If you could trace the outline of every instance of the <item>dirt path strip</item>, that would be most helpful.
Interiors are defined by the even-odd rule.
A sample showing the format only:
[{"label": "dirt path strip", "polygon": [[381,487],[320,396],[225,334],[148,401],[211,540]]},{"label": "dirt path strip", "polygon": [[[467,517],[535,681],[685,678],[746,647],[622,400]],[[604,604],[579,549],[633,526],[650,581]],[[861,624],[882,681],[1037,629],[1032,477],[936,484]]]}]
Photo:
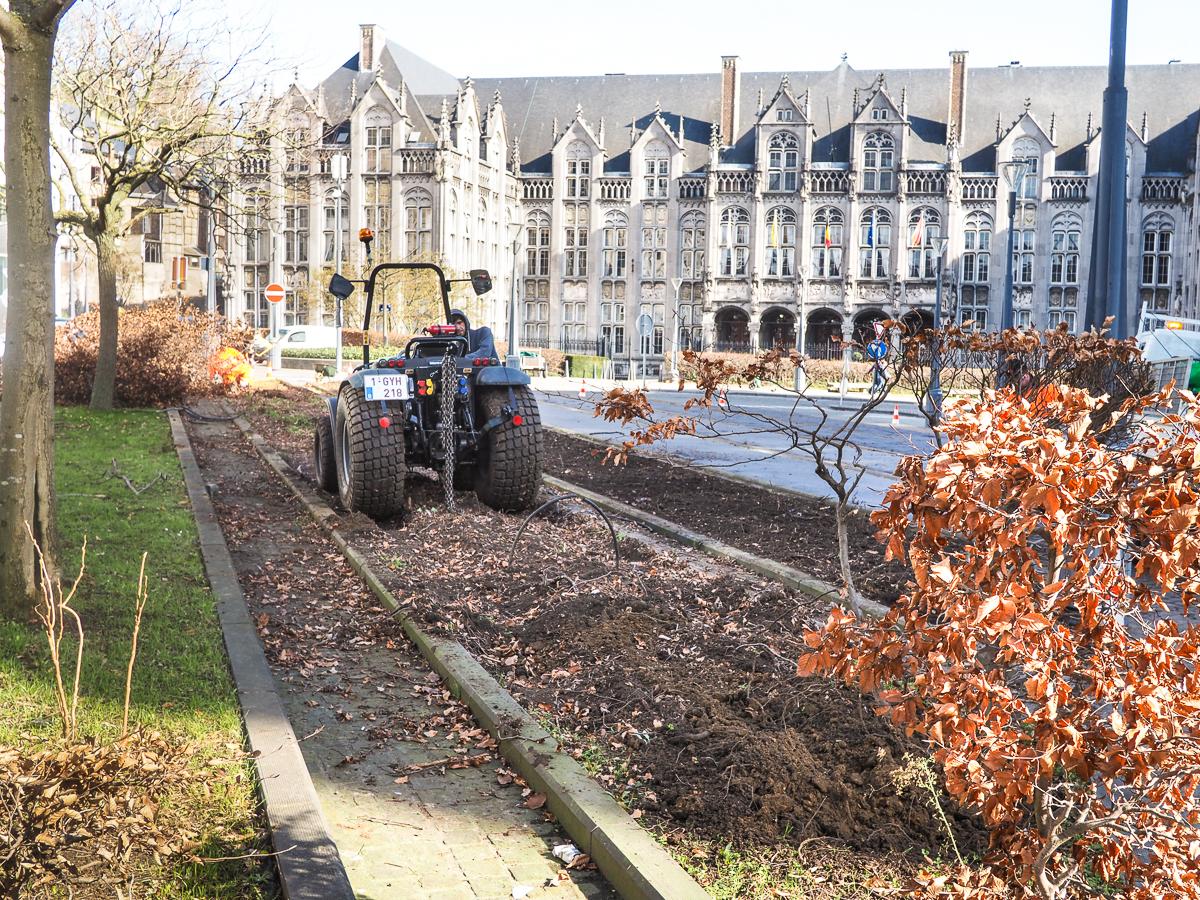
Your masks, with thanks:
[{"label": "dirt path strip", "polygon": [[[749,553],[624,503],[586,489],[550,475],[543,475],[543,483],[559,491],[574,493],[591,501],[601,508],[642,525],[653,532],[700,551],[715,558],[735,563],[751,571],[819,600],[830,600],[838,595],[838,588],[791,567]],[[862,602],[864,613],[880,619],[888,612],[885,606],[865,598]]]},{"label": "dirt path strip", "polygon": [[[546,804],[578,846],[589,855],[624,900],[700,900],[709,896],[674,859],[597,784],[577,761],[558,750],[558,743],[458,642],[428,634],[407,614],[396,615],[406,633],[434,668],[447,682],[455,696],[462,698],[498,744],[501,754],[537,791],[547,797]],[[323,498],[297,477],[292,467],[239,416],[235,421],[260,455],[329,534],[351,564],[381,601],[399,613],[401,606],[363,557],[333,524],[337,515]]]},{"label": "dirt path strip", "polygon": [[179,413],[173,410],[169,412],[172,435],[197,524],[200,546],[208,579],[218,601],[217,608],[251,751],[256,754],[255,764],[265,810],[269,822],[282,891],[289,900],[351,900],[355,897],[337,848],[332,839],[290,721],[285,714],[270,669],[250,616],[222,533]]},{"label": "dirt path strip", "polygon": [[230,423],[212,420],[188,423],[197,462],[213,496],[214,507],[286,711],[297,734],[324,813],[358,898],[423,898],[427,900],[506,900],[513,897],[606,900],[616,896],[593,869],[566,870],[549,850],[569,840],[541,807],[545,801],[497,759],[495,743],[411,646],[398,625],[319,528]]}]

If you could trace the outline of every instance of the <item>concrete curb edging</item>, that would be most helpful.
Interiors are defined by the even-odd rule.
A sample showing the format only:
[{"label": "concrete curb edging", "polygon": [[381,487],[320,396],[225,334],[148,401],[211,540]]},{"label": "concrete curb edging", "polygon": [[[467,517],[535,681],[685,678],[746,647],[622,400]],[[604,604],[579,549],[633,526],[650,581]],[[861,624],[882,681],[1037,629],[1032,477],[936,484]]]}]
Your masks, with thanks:
[{"label": "concrete curb edging", "polygon": [[[799,570],[752,554],[616,500],[593,492],[550,475],[543,475],[543,482],[557,490],[575,493],[605,509],[642,525],[654,532],[691,547],[715,558],[733,562],[758,574],[785,585],[815,599],[827,599],[838,595],[839,589]],[[888,609],[877,602],[863,598],[863,613],[875,618],[882,618]]]},{"label": "concrete curb edging", "polygon": [[318,492],[293,478],[293,468],[240,416],[234,420],[253,447],[325,531],[380,601],[395,611],[402,628],[455,696],[465,701],[484,728],[497,740],[501,754],[526,780],[532,789],[547,796],[547,805],[576,844],[595,861],[602,874],[625,900],[702,900],[709,896],[650,834],[635,822],[575,759],[559,751],[556,740],[456,641],[427,634],[409,617],[366,560],[338,529],[339,516]]},{"label": "concrete curb edging", "polygon": [[355,895],[335,844],[331,838],[312,780],[278,693],[263,648],[245,602],[232,561],[179,412],[171,409],[168,413],[174,444],[179,458],[195,520],[206,574],[217,601],[217,610],[249,745],[257,755],[255,765],[283,893],[288,900],[354,900]]}]

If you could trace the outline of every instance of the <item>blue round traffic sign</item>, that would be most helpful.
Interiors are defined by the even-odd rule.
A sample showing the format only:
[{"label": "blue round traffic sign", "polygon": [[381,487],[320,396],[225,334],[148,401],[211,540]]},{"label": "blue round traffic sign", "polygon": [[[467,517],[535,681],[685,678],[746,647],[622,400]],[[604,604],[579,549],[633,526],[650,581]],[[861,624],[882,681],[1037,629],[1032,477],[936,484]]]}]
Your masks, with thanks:
[{"label": "blue round traffic sign", "polygon": [[868,357],[872,360],[876,361],[884,359],[887,355],[888,350],[888,346],[886,342],[882,340],[876,340],[869,343],[866,349]]}]

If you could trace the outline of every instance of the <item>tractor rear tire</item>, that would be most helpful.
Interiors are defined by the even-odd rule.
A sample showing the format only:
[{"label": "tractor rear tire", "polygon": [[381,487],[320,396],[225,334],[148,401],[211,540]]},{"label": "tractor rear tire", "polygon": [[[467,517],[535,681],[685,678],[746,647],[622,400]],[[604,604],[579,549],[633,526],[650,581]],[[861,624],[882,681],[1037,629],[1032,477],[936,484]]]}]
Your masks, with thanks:
[{"label": "tractor rear tire", "polygon": [[[486,434],[479,450],[478,473],[475,488],[478,499],[493,509],[505,511],[527,510],[533,506],[541,488],[542,476],[543,435],[538,404],[531,388],[526,385],[512,388],[515,401],[514,412],[522,418],[520,426],[506,421]],[[508,403],[509,388],[492,388],[480,390],[480,421],[486,422],[500,416],[502,408]]]},{"label": "tractor rear tire", "polygon": [[337,465],[335,456],[333,426],[329,416],[327,413],[320,415],[315,428],[313,450],[313,459],[315,478],[319,488],[332,494],[338,491],[337,474]]},{"label": "tractor rear tire", "polygon": [[353,512],[361,512],[375,519],[386,519],[398,515],[404,509],[406,468],[404,429],[398,426],[384,428],[380,426],[377,413],[365,399],[363,391],[346,384],[341,390],[333,429],[338,493],[344,507]]}]

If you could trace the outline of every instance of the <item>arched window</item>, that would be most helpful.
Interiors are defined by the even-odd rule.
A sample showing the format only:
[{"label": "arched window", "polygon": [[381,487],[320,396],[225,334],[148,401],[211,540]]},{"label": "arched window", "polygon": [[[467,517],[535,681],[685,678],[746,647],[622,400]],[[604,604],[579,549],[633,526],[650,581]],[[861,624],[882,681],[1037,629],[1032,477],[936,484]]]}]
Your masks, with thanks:
[{"label": "arched window", "polygon": [[729,277],[746,276],[750,239],[750,218],[748,212],[740,207],[728,207],[721,214],[720,251],[721,259],[720,274]]},{"label": "arched window", "polygon": [[601,282],[601,326],[600,330],[601,342],[600,355],[611,357],[623,354],[626,348],[626,282],[622,280],[606,280]]},{"label": "arched window", "polygon": [[327,265],[335,265],[335,237],[338,221],[338,209],[340,205],[341,240],[340,245],[340,264],[344,264],[349,256],[349,211],[348,197],[344,191],[331,190],[326,192],[323,207],[324,231],[324,248],[323,259]]},{"label": "arched window", "polygon": [[815,211],[813,218],[813,245],[812,249],[813,269],[812,278],[840,278],[842,274],[844,243],[844,218],[841,211],[833,207],[823,207]]},{"label": "arched window", "polygon": [[391,238],[390,227],[392,196],[392,179],[386,176],[365,176],[363,180],[363,224],[376,234],[372,249],[373,256],[379,260],[388,260],[391,254]]},{"label": "arched window", "polygon": [[1076,214],[1067,214],[1058,216],[1052,223],[1051,284],[1070,285],[1078,285],[1078,278],[1082,221]]},{"label": "arched window", "polygon": [[795,269],[796,217],[794,211],[784,207],[775,207],[767,213],[766,252],[766,273],[768,277],[778,277],[785,278],[794,276]]},{"label": "arched window", "polygon": [[1165,286],[1170,284],[1172,244],[1174,227],[1172,221],[1164,216],[1157,216],[1147,220],[1143,227],[1141,285],[1146,286]]},{"label": "arched window", "polygon": [[680,276],[686,280],[699,279],[704,278],[706,237],[706,221],[704,215],[693,210],[682,217],[680,223],[681,246],[680,251]]},{"label": "arched window", "polygon": [[405,252],[409,258],[430,253],[432,248],[432,198],[426,191],[416,190],[408,193],[405,198]]},{"label": "arched window", "polygon": [[894,188],[894,139],[886,132],[874,132],[865,138],[863,146],[863,190],[874,192],[891,192]]},{"label": "arched window", "polygon": [[1039,165],[1040,167],[1041,148],[1036,140],[1027,137],[1018,139],[1013,145],[1012,160],[1026,163],[1026,173],[1019,189],[1018,196],[1025,200],[1035,200],[1039,197],[1038,190],[1040,182]]},{"label": "arched window", "polygon": [[548,347],[549,331],[549,300],[550,242],[551,226],[549,216],[541,210],[530,213],[526,219],[526,276],[524,280],[524,297],[522,339],[526,345],[534,347]]},{"label": "arched window", "polygon": [[545,212],[535,211],[528,216],[526,221],[527,275],[540,277],[549,275],[550,261],[550,218]]},{"label": "arched window", "polygon": [[798,186],[799,148],[796,136],[789,132],[780,132],[771,137],[768,147],[768,191],[776,191],[795,192]]},{"label": "arched window", "polygon": [[669,195],[669,170],[670,162],[668,149],[664,144],[658,141],[649,142],[644,151],[644,195],[646,199],[666,199]]},{"label": "arched window", "polygon": [[1141,300],[1153,310],[1166,311],[1169,306],[1173,246],[1174,224],[1170,217],[1160,213],[1147,218],[1143,223],[1141,269]]},{"label": "arched window", "polygon": [[377,108],[368,113],[366,121],[364,145],[365,151],[365,173],[391,173],[392,120],[385,110]]},{"label": "arched window", "polygon": [[568,146],[566,165],[566,189],[565,196],[569,199],[587,199],[590,195],[591,160],[589,149],[583,141],[574,141]]},{"label": "arched window", "polygon": [[458,206],[457,192],[451,188],[449,194],[447,208],[447,245],[445,249],[447,255],[457,256]]},{"label": "arched window", "polygon": [[960,279],[963,284],[987,284],[990,279],[990,249],[992,234],[992,219],[983,213],[976,212],[969,214],[964,224],[963,237],[963,251],[961,259]]},{"label": "arched window", "polygon": [[586,276],[588,271],[589,224],[589,207],[585,204],[567,204],[564,209],[565,226],[564,243],[564,277],[581,278]]},{"label": "arched window", "polygon": [[890,274],[890,252],[892,240],[891,214],[884,209],[875,207],[864,211],[860,219],[860,267],[859,276],[864,279],[875,280],[888,278]]},{"label": "arched window", "polygon": [[480,197],[477,206],[477,217],[478,221],[477,234],[477,254],[475,262],[479,268],[488,268],[487,251],[487,244],[488,230],[487,225],[488,207],[486,201]]},{"label": "arched window", "polygon": [[642,256],[641,276],[642,280],[653,279],[664,279],[666,275],[667,245],[667,208],[666,204],[644,204],[642,208],[642,229],[641,234]]},{"label": "arched window", "polygon": [[910,254],[908,275],[910,279],[931,280],[937,278],[937,259],[941,234],[941,223],[938,211],[930,207],[922,207],[912,211],[909,216],[908,239]]},{"label": "arched window", "polygon": [[625,215],[617,212],[609,212],[605,218],[603,233],[603,261],[602,278],[625,278],[627,269],[628,225],[628,221]]}]

